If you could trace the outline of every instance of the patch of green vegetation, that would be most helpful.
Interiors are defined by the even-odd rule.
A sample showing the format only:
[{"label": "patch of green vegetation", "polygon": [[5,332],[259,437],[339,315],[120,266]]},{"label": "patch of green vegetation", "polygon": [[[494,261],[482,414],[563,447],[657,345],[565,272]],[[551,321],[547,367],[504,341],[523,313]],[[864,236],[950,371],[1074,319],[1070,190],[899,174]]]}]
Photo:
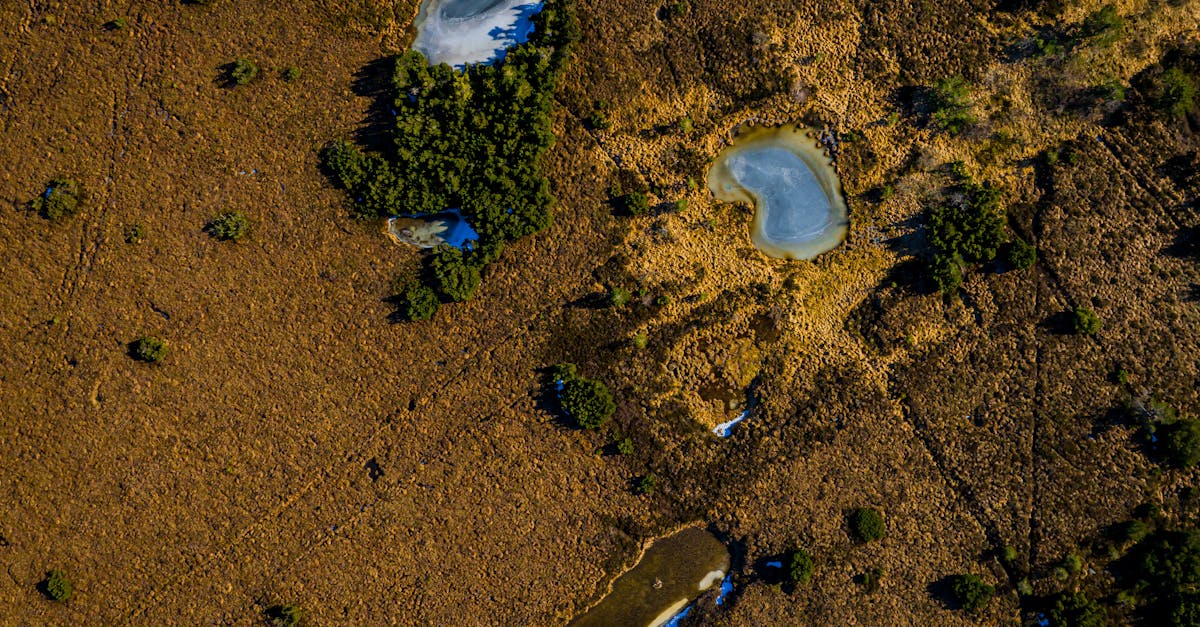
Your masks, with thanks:
[{"label": "patch of green vegetation", "polygon": [[628,214],[636,216],[643,215],[649,211],[649,200],[645,194],[638,192],[631,192],[623,196],[621,200],[622,207]]},{"label": "patch of green vegetation", "polygon": [[660,295],[655,298],[654,303],[656,306],[663,307],[667,306],[671,303],[671,299],[669,295]]},{"label": "patch of green vegetation", "polygon": [[557,364],[552,370],[552,378],[561,385],[559,399],[562,410],[582,428],[593,430],[597,429],[608,421],[616,409],[615,402],[609,390],[602,382],[579,375],[574,364]]},{"label": "patch of green vegetation", "polygon": [[439,294],[453,302],[464,302],[472,298],[481,281],[481,264],[476,263],[474,257],[457,248],[442,243],[436,248],[429,261],[434,283]]},{"label": "patch of green vegetation", "polygon": [[1192,528],[1178,531],[1165,531],[1154,534],[1138,545],[1135,555],[1139,556],[1134,565],[1125,572],[1125,584],[1145,599],[1144,616],[1146,624],[1163,625],[1195,625],[1200,617],[1200,593],[1195,592],[1200,584],[1200,532]]},{"label": "patch of green vegetation", "polygon": [[83,194],[81,188],[77,182],[71,179],[63,177],[57,177],[48,184],[46,190],[31,203],[32,209],[48,220],[57,221],[72,217],[78,213],[82,207]]},{"label": "patch of green vegetation", "polygon": [[815,561],[812,555],[803,549],[798,548],[791,553],[787,566],[787,579],[789,583],[802,585],[809,583],[815,570]]},{"label": "patch of green vegetation", "polygon": [[995,593],[995,587],[984,582],[980,576],[972,574],[963,574],[950,577],[950,590],[957,602],[966,610],[975,610],[981,608],[989,602]]},{"label": "patch of green vegetation", "polygon": [[1082,307],[1076,307],[1070,312],[1072,330],[1075,334],[1082,335],[1093,335],[1097,333],[1102,326],[1102,322],[1095,312],[1089,308]]},{"label": "patch of green vegetation", "polygon": [[301,624],[304,616],[303,610],[292,604],[284,604],[271,607],[267,611],[267,617],[271,625],[278,627],[295,627]]},{"label": "patch of green vegetation", "polygon": [[607,299],[610,306],[620,308],[630,303],[631,297],[629,290],[621,287],[614,287],[610,289]]},{"label": "patch of green vegetation", "polygon": [[1084,37],[1089,38],[1099,45],[1105,46],[1110,45],[1118,40],[1124,32],[1124,20],[1114,5],[1108,4],[1089,15],[1084,21],[1081,27],[1081,32]]},{"label": "patch of green vegetation", "polygon": [[599,100],[594,103],[593,108],[586,120],[587,127],[591,130],[602,130],[610,128],[611,124],[607,117],[607,104],[604,100]]},{"label": "patch of green vegetation", "polygon": [[639,350],[644,349],[648,346],[648,335],[644,332],[640,332],[633,337],[632,342],[633,346]]},{"label": "patch of green vegetation", "polygon": [[219,240],[226,241],[237,241],[243,239],[249,232],[250,226],[248,218],[241,211],[232,211],[221,214],[212,220],[206,227],[209,234]]},{"label": "patch of green vegetation", "polygon": [[872,593],[877,592],[880,588],[883,576],[883,569],[877,565],[868,569],[861,574],[858,579],[859,582],[867,592]]},{"label": "patch of green vegetation", "polygon": [[57,602],[65,602],[70,598],[73,592],[73,587],[62,571],[56,569],[48,572],[46,578],[41,584],[41,588],[44,594],[50,599]]},{"label": "patch of green vegetation", "polygon": [[616,439],[615,443],[617,452],[623,455],[631,455],[634,451],[634,446],[632,440],[628,437],[625,437]]},{"label": "patch of green vegetation", "polygon": [[685,116],[679,120],[678,127],[682,134],[687,135],[693,132],[694,128],[694,122],[690,116]]},{"label": "patch of green vegetation", "polygon": [[1155,107],[1162,113],[1176,117],[1183,117],[1196,106],[1197,80],[1179,67],[1172,67],[1161,74],[1151,83],[1150,97]]},{"label": "patch of green vegetation", "polygon": [[572,0],[548,0],[533,18],[534,30],[528,41],[509,50],[504,59],[494,64],[475,64],[460,72],[445,64],[431,66],[419,52],[409,51],[395,58],[391,86],[395,119],[391,132],[392,150],[388,153],[364,153],[347,142],[332,142],[321,154],[333,181],[354,200],[353,211],[360,218],[430,214],[457,206],[480,236],[479,249],[498,251],[501,244],[540,231],[551,223],[550,209],[554,201],[542,169],[542,156],[554,141],[553,122],[554,92],[578,34]]},{"label": "patch of green vegetation", "polygon": [[636,479],[635,484],[635,493],[642,495],[647,495],[652,494],[657,490],[658,478],[654,473],[649,473]]},{"label": "patch of green vegetation", "polygon": [[293,82],[299,80],[302,75],[302,70],[298,67],[294,66],[290,66],[282,71],[282,78],[287,82]]},{"label": "patch of green vegetation", "polygon": [[974,124],[977,120],[970,110],[972,105],[969,88],[964,78],[960,75],[955,75],[938,81],[933,88],[933,101],[934,109],[932,118],[937,127],[953,135],[958,135]]},{"label": "patch of green vegetation", "polygon": [[690,4],[685,0],[678,0],[674,2],[670,2],[663,7],[662,14],[666,19],[671,19],[683,16],[690,12]]},{"label": "patch of green vegetation", "polygon": [[112,31],[123,30],[129,25],[125,17],[118,17],[104,24],[105,29]]},{"label": "patch of green vegetation", "polygon": [[1166,424],[1158,430],[1160,434],[1159,448],[1163,459],[1169,466],[1182,469],[1188,469],[1200,463],[1200,421],[1188,418],[1182,418]]},{"label": "patch of green vegetation", "polygon": [[397,316],[410,321],[420,321],[432,319],[440,307],[440,302],[434,289],[418,281],[414,280],[407,283],[399,292],[395,298],[398,309]]},{"label": "patch of green vegetation", "polygon": [[144,241],[147,233],[145,226],[140,223],[135,223],[128,226],[124,229],[124,241],[128,244],[138,244]]},{"label": "patch of green vegetation", "polygon": [[1079,555],[1071,553],[1065,556],[1061,565],[1069,574],[1079,574],[1083,569],[1084,564],[1082,559]]},{"label": "patch of green vegetation", "polygon": [[968,180],[962,185],[963,199],[935,207],[928,212],[930,230],[929,241],[936,249],[929,266],[930,273],[940,292],[951,293],[962,284],[964,266],[969,263],[985,263],[995,258],[1000,248],[1007,240],[1005,211],[1000,201],[1000,190],[987,184],[981,185]]},{"label": "patch of green vegetation", "polygon": [[1005,545],[1000,553],[1001,561],[1007,564],[1015,564],[1019,556],[1017,548],[1011,545]]},{"label": "patch of green vegetation", "polygon": [[239,86],[248,84],[258,77],[260,70],[257,64],[251,60],[244,58],[237,58],[229,67],[228,78],[231,83]]},{"label": "patch of green vegetation", "polygon": [[688,206],[688,201],[685,197],[677,200],[674,204],[674,208],[675,212],[679,213],[685,211]]},{"label": "patch of green vegetation", "polygon": [[1137,519],[1123,522],[1114,526],[1112,530],[1112,538],[1118,542],[1125,544],[1135,544],[1145,539],[1149,534],[1150,530],[1146,523]]},{"label": "patch of green vegetation", "polygon": [[1055,596],[1051,607],[1046,616],[1052,626],[1057,627],[1103,627],[1108,624],[1103,608],[1097,603],[1082,592],[1064,592]]},{"label": "patch of green vegetation", "polygon": [[1029,243],[1018,237],[1014,237],[1009,243],[1007,251],[1007,260],[1010,265],[1015,268],[1021,270],[1027,269],[1033,266],[1037,260],[1037,251],[1036,247]]},{"label": "patch of green vegetation", "polygon": [[861,542],[869,542],[881,539],[885,534],[885,522],[883,516],[873,508],[864,507],[854,510],[849,517],[850,528],[853,535]]},{"label": "patch of green vegetation", "polygon": [[156,363],[160,362],[165,358],[169,351],[169,347],[165,341],[155,336],[145,336],[134,342],[131,348],[131,356],[138,360],[148,363]]}]

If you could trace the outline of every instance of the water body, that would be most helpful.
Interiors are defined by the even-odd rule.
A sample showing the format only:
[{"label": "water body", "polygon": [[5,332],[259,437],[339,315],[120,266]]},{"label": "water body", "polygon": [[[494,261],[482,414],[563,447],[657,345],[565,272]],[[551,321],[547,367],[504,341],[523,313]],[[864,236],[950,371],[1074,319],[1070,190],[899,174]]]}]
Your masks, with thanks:
[{"label": "water body", "polygon": [[810,259],[837,246],[844,240],[848,230],[848,211],[833,162],[810,132],[796,125],[777,128],[756,128],[738,137],[733,144],[718,156],[708,173],[707,184],[714,196],[725,202],[749,202],[756,208],[750,238],[755,247],[771,257],[790,259]]},{"label": "water body", "polygon": [[494,62],[503,58],[509,48],[527,41],[534,28],[532,17],[542,9],[542,0],[422,0],[414,25],[418,33],[412,47],[426,57],[431,64],[445,63],[461,69],[472,64]]},{"label": "water body", "polygon": [[448,244],[457,248],[469,247],[472,242],[478,241],[478,235],[458,209],[453,209],[431,215],[407,217],[393,217],[388,219],[386,233],[395,243],[411,245],[426,249],[435,247],[441,244]]},{"label": "water body", "polygon": [[644,553],[637,565],[614,581],[611,592],[598,604],[571,622],[572,627],[661,627],[668,624],[682,612],[688,611],[688,604],[703,592],[723,582],[730,565],[730,554],[723,543],[710,533],[700,528],[687,528],[672,535],[656,540]]}]

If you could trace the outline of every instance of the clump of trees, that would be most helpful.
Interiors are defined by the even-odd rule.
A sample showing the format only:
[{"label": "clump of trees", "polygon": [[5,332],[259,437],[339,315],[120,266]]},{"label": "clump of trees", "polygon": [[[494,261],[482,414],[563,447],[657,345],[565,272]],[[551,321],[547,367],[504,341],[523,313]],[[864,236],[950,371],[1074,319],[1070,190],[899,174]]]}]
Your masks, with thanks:
[{"label": "clump of trees", "polygon": [[249,233],[250,227],[249,219],[241,211],[231,211],[220,214],[210,221],[206,228],[209,234],[219,240],[226,241],[236,241],[242,239]]},{"label": "clump of trees", "polygon": [[167,355],[169,351],[169,347],[165,341],[155,336],[144,336],[133,343],[130,348],[130,355],[137,360],[149,363],[157,363],[162,361]]},{"label": "clump of trees", "polygon": [[1095,601],[1082,592],[1062,592],[1055,596],[1051,607],[1046,616],[1054,627],[1102,627],[1108,624],[1103,608]]},{"label": "clump of trees", "polygon": [[451,299],[469,298],[477,281],[478,267],[493,260],[504,243],[540,231],[551,223],[550,208],[555,201],[541,167],[542,156],[555,140],[552,130],[553,94],[578,34],[572,0],[548,0],[533,19],[535,28],[530,40],[509,50],[504,59],[491,65],[471,65],[461,72],[443,63],[432,67],[418,51],[408,51],[395,59],[391,84],[395,121],[391,131],[392,151],[365,153],[347,141],[334,141],[321,152],[322,162],[333,181],[354,199],[353,212],[361,218],[424,215],[458,206],[479,235],[478,248],[487,252],[474,258],[474,270],[454,262],[442,266],[448,283],[437,288]]},{"label": "clump of trees", "polygon": [[75,180],[60,176],[50,181],[45,191],[31,202],[32,209],[48,220],[57,221],[72,217],[80,211],[83,205],[83,193],[81,187]]},{"label": "clump of trees", "polygon": [[598,429],[610,419],[616,408],[614,399],[606,386],[600,381],[587,378],[579,374],[574,364],[564,363],[555,366],[552,370],[552,377],[559,390],[558,398],[562,410],[582,428],[592,430]]},{"label": "clump of trees", "polygon": [[1001,191],[988,184],[979,184],[967,178],[960,187],[961,195],[956,199],[933,208],[928,211],[929,240],[935,250],[929,264],[930,274],[940,293],[953,293],[962,284],[964,268],[969,264],[978,264],[992,261],[1007,239],[1005,209],[1001,202]]},{"label": "clump of trees", "polygon": [[1200,421],[1187,418],[1181,418],[1166,424],[1158,430],[1160,437],[1159,447],[1163,460],[1173,468],[1188,469],[1200,463]]},{"label": "clump of trees", "polygon": [[59,602],[63,602],[69,599],[73,593],[73,586],[62,571],[56,569],[48,572],[45,580],[41,582],[40,587],[42,591],[49,599]]},{"label": "clump of trees", "polygon": [[854,510],[850,515],[849,520],[850,528],[855,538],[862,542],[870,542],[883,538],[886,530],[883,515],[873,508],[865,507]]},{"label": "clump of trees", "polygon": [[787,566],[787,581],[793,584],[807,584],[811,579],[815,569],[815,561],[812,555],[803,549],[798,548],[791,553]]},{"label": "clump of trees", "polygon": [[964,78],[960,75],[955,75],[940,80],[933,86],[933,109],[932,118],[937,127],[953,135],[960,134],[976,122],[976,118],[971,112],[971,103],[969,88]]},{"label": "clump of trees", "polygon": [[1191,625],[1200,624],[1200,593],[1195,592],[1200,583],[1200,531],[1193,529],[1171,531],[1161,531],[1149,537],[1137,546],[1133,567],[1127,570],[1127,582],[1144,602],[1143,611],[1148,624],[1165,625]]},{"label": "clump of trees", "polygon": [[986,583],[980,576],[972,574],[961,574],[950,577],[950,590],[957,602],[966,610],[975,610],[981,608],[987,604],[995,594],[995,587]]},{"label": "clump of trees", "polygon": [[1084,21],[1081,27],[1081,34],[1101,45],[1109,45],[1118,40],[1123,33],[1124,27],[1124,20],[1114,5],[1108,4],[1089,15]]}]

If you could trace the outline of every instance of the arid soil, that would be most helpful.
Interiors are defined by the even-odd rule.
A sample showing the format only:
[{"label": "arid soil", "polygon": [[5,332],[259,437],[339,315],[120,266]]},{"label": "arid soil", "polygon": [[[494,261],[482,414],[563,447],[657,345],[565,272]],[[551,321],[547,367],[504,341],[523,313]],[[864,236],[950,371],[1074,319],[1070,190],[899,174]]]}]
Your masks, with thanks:
[{"label": "arid soil", "polygon": [[[310,624],[561,625],[599,599],[649,539],[687,523],[703,523],[731,546],[736,592],[721,607],[702,597],[690,624],[1010,624],[1033,619],[1039,597],[1070,587],[1108,594],[1107,558],[1092,550],[1104,528],[1150,500],[1178,519],[1197,515],[1181,496],[1195,472],[1159,471],[1122,415],[1129,398],[1155,396],[1191,416],[1200,412],[1197,120],[1154,118],[1136,103],[1081,105],[1070,98],[1111,75],[1127,83],[1200,28],[1197,3],[1121,3],[1125,35],[1112,47],[1083,46],[1062,62],[1028,55],[1029,37],[1045,23],[1076,24],[1099,5],[1068,5],[1056,19],[980,3],[693,1],[678,15],[653,2],[580,3],[582,38],[558,96],[557,143],[544,164],[559,202],[552,228],[508,247],[472,302],[443,306],[432,322],[394,324],[388,299],[395,277],[416,272],[421,252],[393,245],[377,223],[357,222],[317,166],[317,149],[335,137],[380,142],[387,57],[407,45],[416,2],[214,3],[0,3],[0,251],[0,564],[0,624],[261,624],[268,606],[297,604]],[[848,242],[810,263],[767,259],[749,244],[750,208],[715,203],[703,188],[705,166],[739,125],[801,122],[841,138],[837,161],[852,213]],[[946,164],[955,161],[1004,189],[1011,231],[1039,246],[1039,264],[1024,272],[993,265],[972,271],[958,295],[931,294],[913,267],[926,251],[921,213],[947,186]],[[609,384],[619,405],[611,426],[597,433],[576,430],[557,414],[544,368],[562,360]],[[960,138],[934,129],[919,90],[954,72],[968,78],[980,123]],[[27,207],[55,175],[76,178],[88,194],[83,212],[53,223]],[[949,608],[939,581],[970,572],[997,586],[997,597],[978,613]],[[770,582],[762,565],[801,545],[817,557],[813,583],[793,589]],[[887,517],[887,537],[864,546],[847,535],[846,512],[874,506]],[[223,243],[203,232],[210,218],[233,209],[252,220],[248,239]],[[663,210],[628,218],[609,203],[613,190],[644,187]],[[1064,332],[1062,312],[1084,304],[1105,321],[1094,338]],[[127,344],[149,333],[167,340],[171,352],[160,365],[136,362]],[[36,587],[50,569],[62,569],[76,589],[67,603],[50,602]],[[222,67],[243,56],[263,69],[250,85],[227,86]],[[754,414],[723,441],[708,432],[744,402],[749,389]],[[1068,552],[1083,555],[1090,569],[1061,582],[1050,571]],[[631,480],[651,472],[659,478],[654,494],[635,495]],[[624,309],[603,305],[612,286],[636,293]],[[874,566],[884,573],[876,592],[854,581]],[[1066,146],[1075,162],[1048,165],[1042,154]],[[627,456],[608,451],[616,431],[635,447]],[[145,225],[143,243],[125,243],[126,227]],[[601,101],[609,128],[585,123]],[[996,558],[1003,545],[1018,549],[1015,564]],[[1015,586],[1027,577],[1035,594],[1019,597]]]}]

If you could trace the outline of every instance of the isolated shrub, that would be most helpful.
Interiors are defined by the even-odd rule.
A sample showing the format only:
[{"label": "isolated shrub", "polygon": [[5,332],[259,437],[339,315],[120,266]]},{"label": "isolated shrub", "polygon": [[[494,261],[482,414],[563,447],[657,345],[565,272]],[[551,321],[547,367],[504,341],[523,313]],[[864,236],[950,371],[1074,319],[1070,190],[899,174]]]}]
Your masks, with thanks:
[{"label": "isolated shrub", "polygon": [[80,187],[76,181],[63,177],[58,177],[51,181],[44,192],[32,202],[32,208],[45,218],[51,220],[61,220],[75,215],[82,207],[82,193]]},{"label": "isolated shrub", "polygon": [[283,79],[287,82],[293,82],[299,79],[302,75],[301,69],[295,66],[290,66],[284,70],[282,74]]},{"label": "isolated shrub", "polygon": [[646,333],[642,332],[635,335],[632,340],[632,345],[639,350],[644,349],[648,346],[648,337]]},{"label": "isolated shrub", "polygon": [[1094,311],[1085,307],[1075,307],[1071,313],[1071,322],[1074,333],[1080,335],[1093,335],[1099,331],[1102,325],[1101,321]]},{"label": "isolated shrub", "polygon": [[945,253],[958,254],[965,261],[971,263],[987,262],[995,258],[1000,248],[1007,240],[1006,226],[1006,211],[1000,202],[1001,190],[986,184],[982,185],[971,183],[966,185],[965,201],[948,203],[931,209],[929,217],[931,243]]},{"label": "isolated shrub", "polygon": [[634,446],[632,440],[628,437],[617,439],[616,444],[617,452],[623,455],[631,455],[634,451]]},{"label": "isolated shrub", "polygon": [[583,428],[594,430],[603,425],[615,411],[615,402],[607,387],[601,381],[575,376],[564,381],[560,396],[560,402],[564,411]]},{"label": "isolated shrub", "polygon": [[883,575],[883,568],[876,566],[870,568],[860,575],[859,582],[867,592],[876,592],[880,588]]},{"label": "isolated shrub", "polygon": [[995,587],[985,583],[979,575],[969,574],[951,576],[950,581],[950,590],[957,602],[966,610],[973,610],[981,608],[989,602],[995,592]]},{"label": "isolated shrub", "polygon": [[244,58],[238,58],[231,65],[229,71],[229,79],[233,84],[240,85],[245,85],[253,81],[259,74],[259,67],[251,60]]},{"label": "isolated shrub", "polygon": [[622,307],[628,304],[631,299],[631,295],[628,290],[620,287],[613,287],[610,291],[608,297],[609,304],[614,307]]},{"label": "isolated shrub", "polygon": [[1077,574],[1081,572],[1084,564],[1082,558],[1076,554],[1069,554],[1063,558],[1062,566],[1068,573]]},{"label": "isolated shrub", "polygon": [[241,211],[232,211],[221,214],[215,218],[207,225],[207,229],[211,236],[223,241],[236,241],[245,237],[249,232],[250,226],[248,218]]},{"label": "isolated shrub", "polygon": [[46,596],[52,600],[60,602],[68,600],[73,592],[73,586],[66,578],[63,572],[56,569],[48,572],[46,578],[41,585],[43,591]]},{"label": "isolated shrub", "polygon": [[1053,627],[1103,627],[1108,624],[1103,608],[1085,594],[1081,592],[1064,592],[1055,596],[1053,604],[1046,616]]},{"label": "isolated shrub", "polygon": [[610,127],[610,123],[606,115],[607,103],[603,101],[596,101],[592,110],[587,119],[587,127],[593,130],[602,130]]},{"label": "isolated shrub", "polygon": [[267,616],[271,625],[279,627],[295,627],[300,624],[304,615],[304,611],[292,604],[275,605],[267,610]]},{"label": "isolated shrub", "polygon": [[975,123],[976,119],[970,112],[971,103],[969,89],[961,74],[941,79],[936,83],[933,89],[934,104],[933,121],[939,128],[948,132],[952,135],[958,135]]},{"label": "isolated shrub", "polygon": [[1193,419],[1180,419],[1165,425],[1161,430],[1160,449],[1164,461],[1172,467],[1184,469],[1190,468],[1200,462],[1200,421]]},{"label": "isolated shrub", "polygon": [[649,201],[647,197],[644,193],[636,192],[625,194],[622,199],[622,205],[625,211],[631,215],[637,216],[647,213],[649,209]]},{"label": "isolated shrub", "polygon": [[421,321],[431,319],[436,313],[440,305],[439,299],[433,289],[417,281],[412,281],[405,286],[396,297],[400,316],[410,321]]},{"label": "isolated shrub", "polygon": [[455,302],[463,302],[471,299],[480,284],[481,278],[479,267],[472,263],[466,258],[461,250],[448,245],[442,244],[437,247],[431,259],[430,266],[439,293],[446,298]]},{"label": "isolated shrub", "polygon": [[811,580],[815,567],[815,562],[812,555],[802,549],[797,549],[792,552],[788,563],[787,572],[787,577],[788,581],[794,584],[806,584]]},{"label": "isolated shrub", "polygon": [[863,507],[855,510],[851,513],[849,520],[851,531],[860,542],[869,542],[881,539],[885,534],[885,523],[882,515],[876,509]]},{"label": "isolated shrub", "polygon": [[169,350],[167,343],[161,339],[153,336],[145,336],[133,343],[131,353],[134,358],[149,363],[157,363],[163,360],[166,356]]},{"label": "isolated shrub", "polygon": [[1036,263],[1037,257],[1037,251],[1036,247],[1020,238],[1013,238],[1009,244],[1008,251],[1007,260],[1014,268],[1023,270],[1031,267]]},{"label": "isolated shrub", "polygon": [[640,495],[646,495],[654,493],[657,487],[657,476],[651,472],[638,478],[635,482],[635,492]]},{"label": "isolated shrub", "polygon": [[677,200],[674,204],[674,208],[675,212],[679,213],[685,211],[688,206],[688,202],[686,198],[682,198]]},{"label": "isolated shrub", "polygon": [[124,231],[124,241],[129,244],[138,244],[144,241],[147,232],[145,226],[140,223],[134,223],[134,224],[127,226]]},{"label": "isolated shrub", "polygon": [[950,294],[956,291],[963,283],[961,260],[957,255],[947,255],[939,253],[934,256],[929,267],[930,277],[940,293]]}]

